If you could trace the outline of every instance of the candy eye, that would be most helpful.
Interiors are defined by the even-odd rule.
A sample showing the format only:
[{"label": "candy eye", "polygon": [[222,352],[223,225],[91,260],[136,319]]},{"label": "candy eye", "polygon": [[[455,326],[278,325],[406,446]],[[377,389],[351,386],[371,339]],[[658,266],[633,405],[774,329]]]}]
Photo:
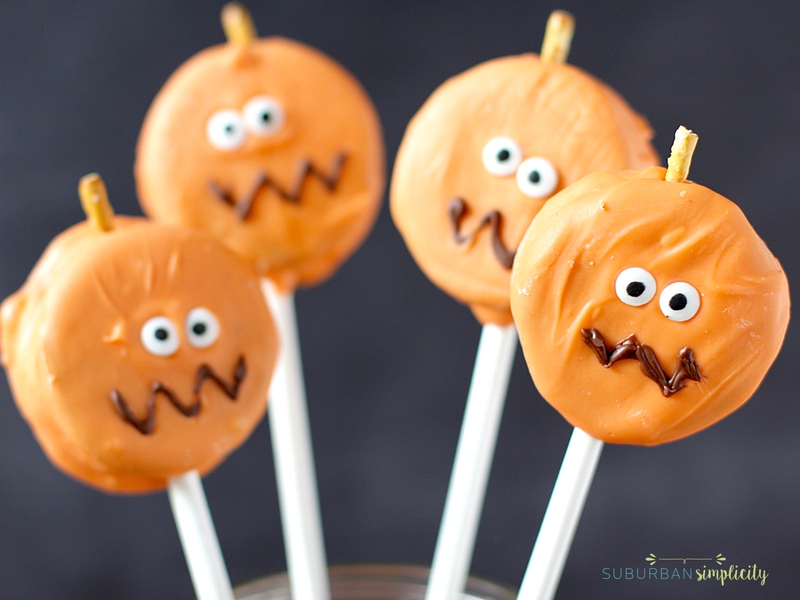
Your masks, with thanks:
[{"label": "candy eye", "polygon": [[178,350],[180,343],[177,327],[167,318],[162,316],[158,316],[150,319],[143,325],[140,334],[141,341],[146,350],[153,355],[165,357],[173,354]]},{"label": "candy eye", "polygon": [[185,326],[187,339],[192,346],[199,348],[205,348],[211,345],[218,339],[220,331],[219,322],[213,313],[207,309],[198,307],[191,310],[187,316]]},{"label": "candy eye", "polygon": [[653,276],[644,269],[636,267],[624,269],[617,277],[615,283],[615,290],[618,297],[622,302],[631,306],[641,306],[649,302],[655,296],[656,290],[656,282]]},{"label": "candy eye", "polygon": [[245,125],[250,132],[262,136],[272,135],[282,127],[285,119],[285,115],[282,106],[275,100],[266,96],[258,96],[253,98],[245,105],[243,113]]},{"label": "candy eye", "polygon": [[525,195],[532,198],[543,198],[552,194],[555,190],[558,184],[558,175],[553,165],[546,159],[539,157],[533,157],[526,160],[520,165],[516,176],[517,184],[521,192]]},{"label": "candy eye", "polygon": [[676,282],[665,287],[660,296],[659,301],[659,305],[662,312],[666,317],[673,321],[682,322],[689,320],[696,315],[700,307],[700,293],[691,285],[684,282]]},{"label": "candy eye", "polygon": [[496,137],[489,141],[484,147],[482,154],[483,163],[485,167],[491,174],[502,177],[512,175],[518,167],[522,159],[522,153],[519,147],[512,139],[505,137]]},{"label": "candy eye", "polygon": [[231,109],[224,109],[216,112],[210,117],[206,125],[206,136],[211,145],[220,150],[229,151],[237,149],[244,143],[246,135],[244,124],[239,113]]}]

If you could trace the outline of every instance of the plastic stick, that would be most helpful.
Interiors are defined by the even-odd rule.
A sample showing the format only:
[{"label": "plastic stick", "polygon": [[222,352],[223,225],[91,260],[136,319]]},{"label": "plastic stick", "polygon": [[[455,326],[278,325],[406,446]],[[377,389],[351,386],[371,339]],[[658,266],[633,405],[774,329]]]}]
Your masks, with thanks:
[{"label": "plastic stick", "polygon": [[182,545],[198,600],[234,600],[234,594],[198,472],[193,470],[181,476],[170,479],[168,485],[168,495]]},{"label": "plastic stick", "polygon": [[572,435],[535,543],[530,561],[519,591],[518,600],[551,600],[555,595],[580,517],[592,482],[603,444],[576,427]]},{"label": "plastic stick", "polygon": [[269,394],[270,398],[268,410],[290,586],[293,600],[330,600],[330,585],[328,576],[306,398],[297,328],[294,295],[278,292],[270,281],[264,279],[263,286],[279,332],[281,347]]},{"label": "plastic stick", "polygon": [[453,600],[460,598],[466,584],[492,460],[518,338],[514,324],[506,326],[484,325],[480,340],[453,469],[426,594],[426,600]]}]

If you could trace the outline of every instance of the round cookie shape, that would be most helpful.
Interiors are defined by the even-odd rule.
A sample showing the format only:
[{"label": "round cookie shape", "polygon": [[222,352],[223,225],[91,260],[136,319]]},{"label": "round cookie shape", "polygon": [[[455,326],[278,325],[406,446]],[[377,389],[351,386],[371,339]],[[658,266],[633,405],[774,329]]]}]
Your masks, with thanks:
[{"label": "round cookie shape", "polygon": [[537,389],[572,425],[605,442],[654,445],[676,440],[708,427],[741,406],[755,391],[780,350],[789,320],[789,290],[784,271],[734,203],[709,189],[691,182],[664,181],[666,170],[658,166],[639,171],[593,173],[554,196],[537,216],[522,241],[514,266],[511,285],[511,306],[525,357]]},{"label": "round cookie shape", "polygon": [[101,231],[88,221],[74,226],[52,241],[23,287],[2,304],[2,356],[17,405],[53,464],[87,484],[111,492],[143,492],[165,488],[169,479],[193,469],[206,474],[245,441],[265,413],[268,388],[277,352],[277,333],[263,299],[258,276],[232,252],[206,234],[135,218],[114,217],[112,231]]},{"label": "round cookie shape", "polygon": [[594,170],[642,168],[659,162],[650,142],[652,133],[646,122],[611,88],[577,68],[565,63],[543,61],[535,53],[496,59],[477,66],[445,82],[431,96],[408,125],[396,159],[391,188],[391,213],[415,261],[434,283],[457,300],[468,305],[481,323],[510,324],[508,288],[514,252],[532,219],[554,193]]},{"label": "round cookie shape", "polygon": [[377,113],[359,83],[336,62],[308,46],[284,38],[272,37],[212,46],[189,59],[170,78],[157,95],[145,119],[137,147],[135,173],[140,201],[146,214],[158,220],[204,230],[217,237],[285,291],[318,283],[330,276],[363,241],[377,217],[385,180],[383,139]]}]

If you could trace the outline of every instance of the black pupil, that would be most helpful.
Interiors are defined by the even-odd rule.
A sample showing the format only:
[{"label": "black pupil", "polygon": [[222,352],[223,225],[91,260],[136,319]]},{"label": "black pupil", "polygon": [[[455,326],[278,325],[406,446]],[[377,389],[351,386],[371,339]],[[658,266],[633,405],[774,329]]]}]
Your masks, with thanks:
[{"label": "black pupil", "polygon": [[643,294],[645,290],[645,286],[643,282],[635,281],[628,284],[626,288],[627,294],[632,297],[637,298]]},{"label": "black pupil", "polygon": [[535,170],[528,175],[528,177],[529,181],[534,184],[538,184],[541,180],[541,176],[539,172]]},{"label": "black pupil", "polygon": [[678,311],[682,310],[687,306],[688,302],[686,297],[684,294],[678,293],[671,297],[669,301],[669,305],[672,310]]},{"label": "black pupil", "polygon": [[154,335],[158,340],[162,341],[166,340],[169,336],[169,334],[167,330],[163,328],[159,328],[155,330]]},{"label": "black pupil", "polygon": [[235,127],[233,124],[229,124],[225,126],[225,132],[229,134],[233,134],[235,131]]},{"label": "black pupil", "polygon": [[192,329],[193,333],[199,336],[203,335],[206,331],[207,327],[204,323],[195,323],[192,327]]},{"label": "black pupil", "polygon": [[263,112],[261,116],[262,121],[268,124],[271,120],[271,113],[267,112]]},{"label": "black pupil", "polygon": [[507,149],[503,149],[498,152],[497,157],[499,161],[503,162],[507,161],[510,157],[510,153]]}]

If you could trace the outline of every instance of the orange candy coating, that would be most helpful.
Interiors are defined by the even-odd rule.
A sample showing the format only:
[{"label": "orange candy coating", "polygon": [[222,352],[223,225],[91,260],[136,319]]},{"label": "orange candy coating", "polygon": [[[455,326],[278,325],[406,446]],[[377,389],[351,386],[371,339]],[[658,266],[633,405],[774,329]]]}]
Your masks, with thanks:
[{"label": "orange candy coating", "polygon": [[[606,442],[653,445],[682,438],[707,427],[736,410],[754,393],[779,351],[790,319],[788,282],[782,268],[735,204],[704,186],[689,182],[666,182],[664,168],[654,167],[637,172],[592,173],[551,199],[535,219],[518,250],[511,282],[511,307],[530,372],[541,395],[573,425]],[[667,379],[680,369],[679,351],[691,349],[700,381],[685,378],[682,387],[667,397],[654,379],[647,376],[636,357],[620,360],[605,368],[581,332],[590,328],[599,332],[609,350],[632,333],[640,345],[651,348]],[[645,269],[655,280],[651,300],[638,307],[622,301],[616,290],[617,277],[628,268]],[[691,314],[691,290],[682,285],[684,299],[670,303],[672,284],[688,284],[699,292],[699,309],[685,321],[674,320]],[[643,290],[623,287],[622,296]]]},{"label": "orange candy coating", "polygon": [[[188,60],[173,74],[156,97],[146,117],[138,144],[135,172],[141,204],[146,214],[167,223],[187,225],[215,235],[285,291],[320,282],[330,276],[363,241],[377,216],[385,180],[383,139],[377,113],[359,83],[337,63],[314,49],[287,39],[273,37],[253,40],[243,46],[231,43],[210,47]],[[234,121],[235,148],[221,149],[212,144],[206,131],[213,116],[225,109]],[[271,102],[277,103],[279,114],[272,112],[270,121],[259,122],[259,106]],[[218,135],[224,135],[225,118],[215,126]],[[313,165],[313,173],[301,174],[305,163]],[[237,211],[251,205],[244,219]],[[295,198],[281,197],[279,189],[289,195]]]},{"label": "orange candy coating", "polygon": [[[205,234],[133,218],[114,217],[114,230],[104,233],[86,221],[67,230],[51,243],[22,288],[2,304],[2,340],[3,360],[17,405],[51,461],[65,472],[90,485],[111,492],[142,492],[165,488],[168,479],[194,469],[206,474],[247,438],[265,413],[268,388],[277,352],[277,334],[263,297],[258,276],[227,248]],[[223,381],[232,385],[239,358],[244,358],[246,371],[234,401],[213,381],[206,378],[199,389],[200,409],[194,417],[181,414],[162,392],[155,395],[152,433],[145,434],[123,418],[110,396],[116,389],[139,421],[148,415],[148,400],[156,381],[168,387],[184,407],[193,404],[200,366],[206,364]],[[169,318],[180,342],[176,351],[168,356],[153,355],[141,340],[143,325],[156,315]],[[196,307],[211,311],[219,323],[219,337],[205,348],[190,340],[188,315]]]},{"label": "orange candy coating", "polygon": [[[507,324],[511,322],[508,293],[510,267],[499,263],[494,247],[491,224],[483,222],[492,211],[498,211],[497,234],[504,247],[512,256],[532,219],[552,194],[590,172],[602,169],[642,168],[659,162],[650,142],[651,132],[646,122],[611,88],[577,68],[563,63],[542,62],[534,53],[496,59],[477,66],[445,82],[430,97],[409,124],[396,159],[391,190],[391,209],[393,218],[417,264],[436,285],[461,302],[468,304],[481,323]],[[488,172],[483,161],[483,151],[489,141],[500,136],[510,138],[520,147],[522,160],[538,156],[550,162],[557,173],[557,186],[542,197],[529,197],[522,192],[514,172],[501,177]],[[466,209],[459,223],[460,234],[467,236],[480,228],[476,235],[465,241],[456,241],[449,207],[454,198],[461,198]]]}]

